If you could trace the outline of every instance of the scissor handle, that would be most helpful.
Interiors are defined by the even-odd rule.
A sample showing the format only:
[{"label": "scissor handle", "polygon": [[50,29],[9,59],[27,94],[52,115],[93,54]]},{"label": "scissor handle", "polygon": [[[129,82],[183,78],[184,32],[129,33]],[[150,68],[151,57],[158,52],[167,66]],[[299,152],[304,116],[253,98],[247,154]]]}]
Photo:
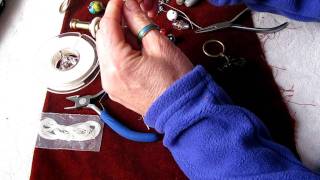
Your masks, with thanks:
[{"label": "scissor handle", "polygon": [[100,115],[100,118],[113,130],[118,134],[123,137],[130,140],[138,142],[154,142],[158,140],[158,137],[156,133],[145,133],[134,131],[128,128],[114,118],[105,110],[103,110]]}]

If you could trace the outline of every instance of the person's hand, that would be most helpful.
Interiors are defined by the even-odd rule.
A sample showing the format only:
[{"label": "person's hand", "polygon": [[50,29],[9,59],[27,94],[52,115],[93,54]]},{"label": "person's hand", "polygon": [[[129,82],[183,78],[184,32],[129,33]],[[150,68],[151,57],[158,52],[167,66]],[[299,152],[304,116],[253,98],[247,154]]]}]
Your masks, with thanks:
[{"label": "person's hand", "polygon": [[142,10],[150,17],[154,17],[156,13],[156,11],[158,4],[157,5],[158,0],[138,0],[138,4],[139,3]]},{"label": "person's hand", "polygon": [[100,22],[100,28],[96,34],[97,50],[99,59],[102,84],[103,88],[109,95],[111,99],[140,114],[144,115],[153,102],[175,81],[188,72],[194,67],[189,60],[174,44],[170,42],[166,36],[162,35],[156,30],[152,30],[146,34],[142,41],[142,46],[141,50],[136,50],[127,42],[121,26],[121,21],[124,14],[128,25],[133,34],[137,34],[145,26],[151,23],[146,14],[141,9],[138,3],[134,0],[127,0],[123,6],[123,0],[110,0],[106,9],[105,13]]}]

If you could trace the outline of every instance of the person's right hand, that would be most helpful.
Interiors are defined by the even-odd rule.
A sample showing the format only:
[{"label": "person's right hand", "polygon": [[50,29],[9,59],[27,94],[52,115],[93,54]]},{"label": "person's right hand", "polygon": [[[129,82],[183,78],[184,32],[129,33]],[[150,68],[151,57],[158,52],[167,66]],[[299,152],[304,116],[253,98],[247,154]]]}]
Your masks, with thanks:
[{"label": "person's right hand", "polygon": [[189,60],[173,43],[169,41],[167,37],[161,34],[156,30],[152,30],[146,34],[142,41],[142,50],[136,50],[126,41],[121,24],[123,14],[132,33],[137,34],[142,28],[151,23],[151,21],[141,9],[138,3],[134,0],[127,0],[123,7],[123,0],[110,0],[107,6],[105,13],[100,22],[100,28],[97,32],[96,38],[98,55],[99,59],[102,84],[104,90],[108,93],[110,98],[115,101],[140,114],[144,115],[155,100],[175,81],[191,70],[193,66]]},{"label": "person's right hand", "polygon": [[159,0],[138,0],[138,4],[139,3],[142,10],[150,17],[154,17],[156,13],[158,4],[157,5],[158,1]]}]

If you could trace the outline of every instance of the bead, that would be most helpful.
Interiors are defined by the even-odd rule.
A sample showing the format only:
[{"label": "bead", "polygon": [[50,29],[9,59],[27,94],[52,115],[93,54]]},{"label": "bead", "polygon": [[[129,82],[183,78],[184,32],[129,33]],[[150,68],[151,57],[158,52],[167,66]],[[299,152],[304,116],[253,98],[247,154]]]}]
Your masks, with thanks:
[{"label": "bead", "polygon": [[167,35],[167,33],[168,33],[166,29],[161,28],[160,31],[161,34],[163,35]]},{"label": "bead", "polygon": [[176,4],[179,5],[183,5],[185,1],[186,0],[176,0]]},{"label": "bead", "polygon": [[190,7],[197,3],[199,0],[185,0],[185,2],[184,3],[186,7]]},{"label": "bead", "polygon": [[184,30],[189,29],[190,25],[189,27],[189,24],[182,20],[176,20],[178,21],[174,21],[172,24],[173,28],[179,30]]},{"label": "bead", "polygon": [[176,39],[174,35],[172,34],[168,34],[167,36],[170,41],[174,43],[176,42]]},{"label": "bead", "polygon": [[177,19],[178,18],[178,14],[177,11],[173,10],[169,10],[168,12],[167,10],[167,18],[169,21],[173,21]]},{"label": "bead", "polygon": [[90,2],[90,3],[88,7],[89,12],[92,14],[97,14],[103,11],[105,8],[102,2],[98,1],[94,1]]}]

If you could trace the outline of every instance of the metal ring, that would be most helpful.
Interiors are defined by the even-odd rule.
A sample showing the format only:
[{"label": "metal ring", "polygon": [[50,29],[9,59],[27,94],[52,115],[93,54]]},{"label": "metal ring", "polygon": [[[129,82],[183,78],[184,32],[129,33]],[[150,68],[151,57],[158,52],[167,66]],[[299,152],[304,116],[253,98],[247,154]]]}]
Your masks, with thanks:
[{"label": "metal ring", "polygon": [[138,40],[141,41],[142,41],[142,39],[146,34],[152,30],[160,30],[160,28],[156,25],[152,23],[149,24],[144,27],[139,31],[137,37],[138,35]]},{"label": "metal ring", "polygon": [[[205,55],[209,56],[210,57],[216,58],[217,57],[222,57],[224,56],[225,48],[224,44],[220,41],[212,39],[213,40],[209,40],[204,43],[202,47],[202,49]],[[212,44],[210,43],[215,43],[220,45],[222,47],[222,51],[220,53],[214,54],[209,53],[206,49],[206,47],[208,44]]]}]

